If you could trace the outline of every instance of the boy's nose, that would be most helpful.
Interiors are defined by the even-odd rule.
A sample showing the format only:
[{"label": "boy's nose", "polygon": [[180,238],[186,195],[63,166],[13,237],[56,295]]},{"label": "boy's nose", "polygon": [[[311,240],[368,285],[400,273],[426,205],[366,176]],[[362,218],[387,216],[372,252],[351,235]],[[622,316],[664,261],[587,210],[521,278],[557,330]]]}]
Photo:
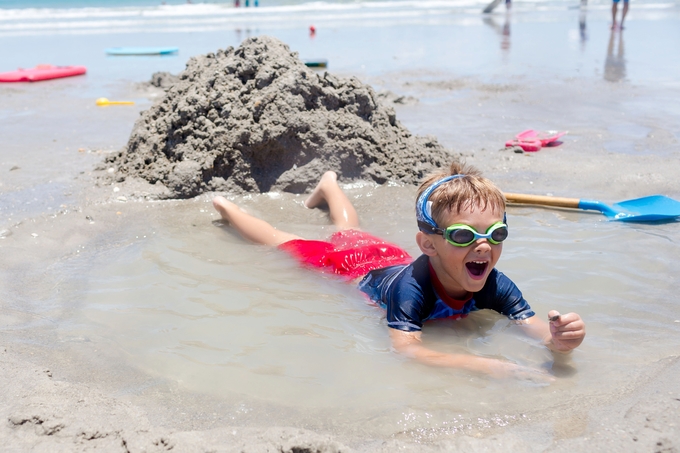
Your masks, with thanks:
[{"label": "boy's nose", "polygon": [[491,245],[486,238],[481,238],[477,240],[475,244],[475,250],[479,250],[484,251],[491,249]]}]

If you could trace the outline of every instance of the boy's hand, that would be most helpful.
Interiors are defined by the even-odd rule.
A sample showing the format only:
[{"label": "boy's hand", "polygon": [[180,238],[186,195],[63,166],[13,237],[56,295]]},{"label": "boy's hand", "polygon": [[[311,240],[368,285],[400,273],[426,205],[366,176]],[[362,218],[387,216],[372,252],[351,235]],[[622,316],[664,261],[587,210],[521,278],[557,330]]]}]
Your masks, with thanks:
[{"label": "boy's hand", "polygon": [[524,366],[492,358],[488,358],[465,354],[454,354],[444,353],[432,350],[422,345],[421,332],[404,332],[390,327],[389,331],[393,347],[401,354],[415,359],[422,363],[433,366],[459,368],[481,373],[497,378],[514,378],[532,381],[538,383],[549,383],[556,379],[544,370]]},{"label": "boy's hand", "polygon": [[543,384],[550,383],[555,381],[555,377],[543,370],[494,359],[481,359],[486,361],[480,370],[495,378],[513,378]]},{"label": "boy's hand", "polygon": [[550,334],[551,334],[552,349],[561,352],[568,352],[579,346],[582,342],[585,336],[585,324],[579,315],[575,313],[570,313],[562,315],[554,309],[548,313]]}]

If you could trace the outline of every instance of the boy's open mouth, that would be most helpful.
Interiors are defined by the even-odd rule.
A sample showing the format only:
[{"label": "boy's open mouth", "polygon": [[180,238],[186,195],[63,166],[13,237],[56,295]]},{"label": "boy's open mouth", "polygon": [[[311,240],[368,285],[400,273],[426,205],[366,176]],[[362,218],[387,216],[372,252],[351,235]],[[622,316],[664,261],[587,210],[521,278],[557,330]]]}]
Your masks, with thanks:
[{"label": "boy's open mouth", "polygon": [[487,268],[488,261],[470,261],[465,264],[469,272],[473,276],[482,276]]}]

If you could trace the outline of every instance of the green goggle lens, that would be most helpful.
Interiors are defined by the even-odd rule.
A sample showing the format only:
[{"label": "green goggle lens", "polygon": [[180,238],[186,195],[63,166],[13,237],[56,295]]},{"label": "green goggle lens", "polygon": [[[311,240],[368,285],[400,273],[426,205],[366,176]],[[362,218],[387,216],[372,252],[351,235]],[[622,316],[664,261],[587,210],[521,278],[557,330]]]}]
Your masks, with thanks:
[{"label": "green goggle lens", "polygon": [[479,233],[469,225],[461,224],[455,224],[448,227],[444,232],[443,236],[449,243],[455,246],[464,247],[470,245],[479,239],[486,239],[492,244],[498,244],[504,241],[508,236],[508,228],[506,224],[502,222],[497,222],[489,227],[484,235]]}]

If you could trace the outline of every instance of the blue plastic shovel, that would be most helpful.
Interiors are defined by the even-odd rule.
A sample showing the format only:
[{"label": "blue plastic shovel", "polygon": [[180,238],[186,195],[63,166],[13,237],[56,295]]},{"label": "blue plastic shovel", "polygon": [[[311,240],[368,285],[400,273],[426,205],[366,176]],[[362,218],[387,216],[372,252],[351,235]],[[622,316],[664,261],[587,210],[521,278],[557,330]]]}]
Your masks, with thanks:
[{"label": "blue plastic shovel", "polygon": [[523,194],[505,193],[506,199],[510,203],[526,204],[599,211],[611,220],[631,222],[642,222],[665,221],[673,220],[680,217],[680,202],[666,196],[656,195],[619,202],[609,206],[599,201]]}]

